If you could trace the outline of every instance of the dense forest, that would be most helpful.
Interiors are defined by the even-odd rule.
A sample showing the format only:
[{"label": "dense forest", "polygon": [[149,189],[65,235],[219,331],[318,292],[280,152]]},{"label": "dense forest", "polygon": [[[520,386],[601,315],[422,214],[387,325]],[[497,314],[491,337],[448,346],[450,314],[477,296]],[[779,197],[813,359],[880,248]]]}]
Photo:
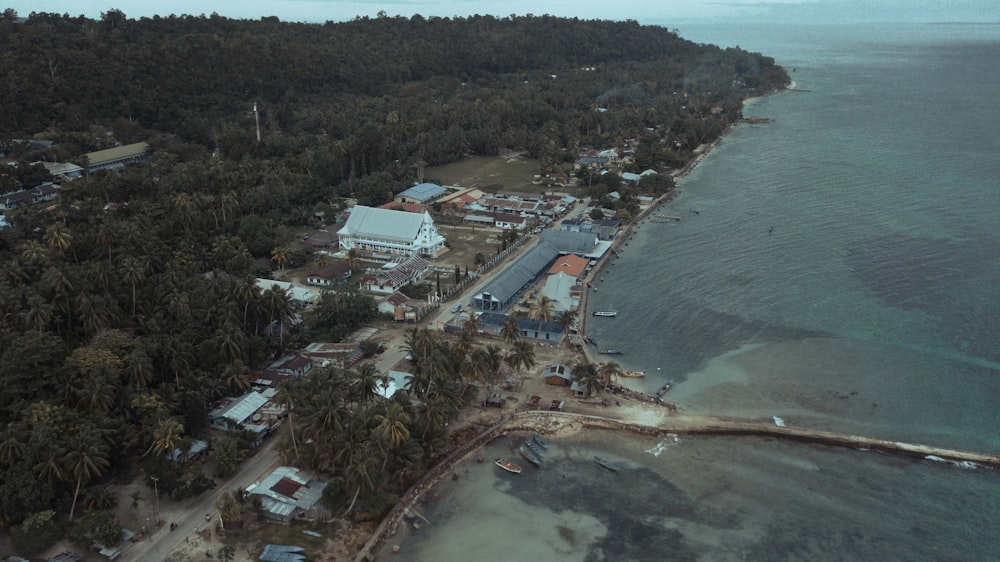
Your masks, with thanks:
[{"label": "dense forest", "polygon": [[[215,399],[247,390],[250,370],[312,337],[336,338],[374,315],[371,297],[349,292],[325,295],[314,314],[286,336],[295,315],[286,293],[256,288],[254,258],[266,258],[280,268],[309,258],[293,250],[293,227],[337,208],[340,197],[353,196],[364,204],[380,204],[421,176],[426,166],[511,148],[539,159],[541,173],[570,170],[581,146],[621,146],[624,138],[640,139],[635,169],[677,167],[739,117],[742,99],[784,86],[788,75],[770,59],[758,54],[694,44],[665,29],[628,22],[587,21],[549,17],[377,18],[319,25],[190,16],[132,19],[113,9],[98,20],[37,12],[22,18],[9,9],[0,18],[0,140],[11,154],[1,185],[31,186],[47,176],[38,160],[82,162],[83,153],[126,143],[148,141],[155,151],[149,164],[95,173],[63,185],[53,204],[24,207],[8,214],[9,226],[0,230],[0,525],[11,529],[26,554],[67,530],[83,542],[115,532],[100,512],[110,503],[100,486],[142,473],[159,478],[161,492],[180,498],[213,485],[209,475],[162,460],[165,453],[207,430],[206,408]],[[371,369],[327,370],[281,390],[298,428],[282,448],[288,458],[333,478],[329,500],[379,510],[443,449],[441,425],[471,396],[468,383],[531,364],[530,354],[512,338],[510,351],[476,345],[474,332],[451,344],[415,331],[409,344],[418,362],[412,401],[373,401]],[[246,451],[247,443],[235,434],[212,444],[216,469],[222,476]],[[52,147],[31,153],[6,139],[51,139]],[[255,137],[254,105],[260,109],[262,141]]]}]

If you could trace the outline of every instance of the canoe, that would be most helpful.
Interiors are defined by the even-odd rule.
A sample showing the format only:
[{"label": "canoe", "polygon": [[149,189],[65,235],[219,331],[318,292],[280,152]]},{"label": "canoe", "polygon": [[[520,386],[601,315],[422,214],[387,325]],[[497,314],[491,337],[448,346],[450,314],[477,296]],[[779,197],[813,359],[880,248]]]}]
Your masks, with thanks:
[{"label": "canoe", "polygon": [[536,466],[540,467],[542,462],[541,459],[523,445],[519,447],[519,454],[527,460]]},{"label": "canoe", "polygon": [[507,471],[515,474],[519,474],[522,472],[522,468],[520,466],[501,457],[497,457],[494,462],[499,467]]},{"label": "canoe", "polygon": [[613,317],[617,316],[617,312],[615,311],[595,311],[594,313],[593,311],[593,316],[600,317]]},{"label": "canoe", "polygon": [[656,395],[657,397],[661,396],[671,389],[672,387],[673,381],[669,381],[663,385],[660,389],[656,391]]},{"label": "canoe", "polygon": [[615,472],[619,472],[620,467],[613,463],[609,461],[598,456],[594,456],[595,462],[600,466],[610,471]]},{"label": "canoe", "polygon": [[526,439],[523,444],[523,445],[540,459],[544,459],[545,453],[543,449],[537,445],[534,441],[530,439]]},{"label": "canoe", "polygon": [[549,446],[547,441],[538,433],[532,433],[532,438],[538,445],[544,449],[548,449]]},{"label": "canoe", "polygon": [[620,377],[631,378],[641,378],[646,376],[646,371],[635,371],[631,372],[627,371],[620,372]]}]

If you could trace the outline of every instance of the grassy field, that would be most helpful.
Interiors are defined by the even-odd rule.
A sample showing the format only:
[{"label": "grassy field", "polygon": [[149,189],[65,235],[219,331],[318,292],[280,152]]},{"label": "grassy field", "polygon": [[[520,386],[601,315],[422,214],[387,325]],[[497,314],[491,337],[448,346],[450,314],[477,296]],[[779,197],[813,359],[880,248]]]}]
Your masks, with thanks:
[{"label": "grassy field", "polygon": [[529,192],[534,193],[542,190],[540,185],[533,185],[532,181],[539,167],[536,160],[519,157],[512,158],[473,156],[447,165],[426,168],[425,180],[447,185],[471,186],[476,185],[486,188],[494,188],[507,191]]}]

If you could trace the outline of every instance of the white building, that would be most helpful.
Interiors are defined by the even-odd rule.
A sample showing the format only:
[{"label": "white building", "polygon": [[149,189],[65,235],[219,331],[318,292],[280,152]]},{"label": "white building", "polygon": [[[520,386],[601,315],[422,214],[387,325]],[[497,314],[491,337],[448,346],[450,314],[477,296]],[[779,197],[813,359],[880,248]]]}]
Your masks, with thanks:
[{"label": "white building", "polygon": [[439,234],[429,213],[425,212],[421,214],[362,206],[355,206],[352,211],[345,225],[338,233],[341,248],[347,250],[355,249],[385,255],[418,255],[434,257],[445,251],[445,238]]}]

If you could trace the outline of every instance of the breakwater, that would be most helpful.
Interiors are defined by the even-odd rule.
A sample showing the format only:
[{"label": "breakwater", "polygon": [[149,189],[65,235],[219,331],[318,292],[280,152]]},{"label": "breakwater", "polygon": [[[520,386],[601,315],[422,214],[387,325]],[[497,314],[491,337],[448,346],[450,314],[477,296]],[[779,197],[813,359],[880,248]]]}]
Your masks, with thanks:
[{"label": "breakwater", "polygon": [[880,452],[913,458],[949,461],[955,463],[972,463],[980,467],[1000,468],[1000,455],[953,449],[789,426],[780,426],[769,423],[689,414],[671,415],[654,425],[598,416],[537,410],[506,415],[496,424],[450,453],[407,491],[390,511],[355,558],[356,562],[369,562],[375,559],[375,552],[386,537],[395,534],[402,517],[430,489],[462,462],[472,457],[474,453],[494,439],[512,432],[536,432],[550,434],[563,430],[591,428],[615,431],[628,431],[645,435],[740,435],[778,438],[814,444]]}]

